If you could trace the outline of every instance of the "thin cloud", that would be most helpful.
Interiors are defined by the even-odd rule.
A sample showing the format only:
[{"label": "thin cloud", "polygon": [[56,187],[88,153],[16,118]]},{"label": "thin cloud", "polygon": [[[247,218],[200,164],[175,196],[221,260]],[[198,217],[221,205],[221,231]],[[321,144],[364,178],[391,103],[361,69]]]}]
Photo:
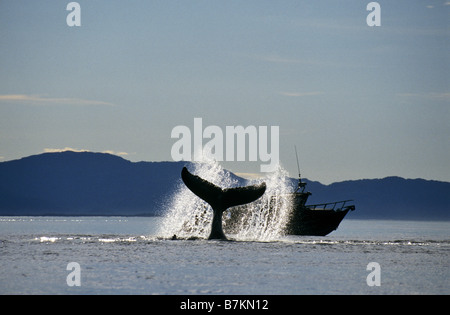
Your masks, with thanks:
[{"label": "thin cloud", "polygon": [[263,61],[275,63],[279,63],[296,64],[306,64],[310,63],[309,61],[298,59],[294,59],[286,58],[275,55],[269,55],[265,56],[256,56],[257,59]]},{"label": "thin cloud", "polygon": [[279,92],[280,95],[291,97],[296,97],[313,96],[321,95],[324,93],[322,92],[317,91],[314,91],[310,92]]},{"label": "thin cloud", "polygon": [[95,100],[91,100],[75,98],[57,98],[45,97],[38,95],[14,94],[8,94],[4,95],[0,95],[0,102],[9,102],[26,103],[36,105],[65,105],[88,106],[97,105],[110,106],[114,106],[114,104],[107,102]]},{"label": "thin cloud", "polygon": [[430,98],[443,100],[450,101],[450,94],[449,92],[447,93],[430,93],[429,96]]},{"label": "thin cloud", "polygon": [[277,55],[256,55],[255,57],[257,60],[271,63],[286,64],[297,65],[295,64],[301,65],[299,64],[308,65],[324,65],[324,62],[320,61],[309,60],[303,59],[288,58]]},{"label": "thin cloud", "polygon": [[[282,64],[295,66],[297,65],[321,67],[355,68],[361,67],[362,65],[358,63],[350,63],[336,62],[328,60],[301,59],[293,58],[287,58],[282,56],[276,55],[253,55],[253,59],[263,62],[271,63],[276,64]],[[363,65],[366,67],[368,65]]]},{"label": "thin cloud", "polygon": [[129,153],[121,151],[117,152],[112,150],[108,150],[100,152],[102,153],[106,153],[114,155],[123,156],[128,156],[129,154]]},{"label": "thin cloud", "polygon": [[[92,152],[92,151],[84,149],[79,149],[68,147],[64,147],[66,148],[44,148],[44,153],[57,153],[69,151],[74,152]],[[113,155],[122,156],[127,156],[130,154],[128,153],[123,151],[105,150],[106,151],[101,151],[101,153],[105,153]]]},{"label": "thin cloud", "polygon": [[89,150],[79,149],[75,149],[70,147],[66,147],[64,148],[44,148],[44,153],[56,153],[69,151],[76,152],[89,152]]},{"label": "thin cloud", "polygon": [[446,92],[438,93],[430,92],[432,93],[398,93],[397,95],[398,97],[409,98],[423,98],[433,100],[438,100],[443,101],[450,102],[450,92]]}]

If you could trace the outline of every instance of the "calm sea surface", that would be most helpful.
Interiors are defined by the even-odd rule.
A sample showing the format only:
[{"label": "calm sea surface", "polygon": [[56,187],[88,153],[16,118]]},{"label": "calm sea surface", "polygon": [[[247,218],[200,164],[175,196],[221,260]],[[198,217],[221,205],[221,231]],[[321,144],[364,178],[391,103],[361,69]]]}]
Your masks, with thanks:
[{"label": "calm sea surface", "polygon": [[[338,230],[325,237],[286,236],[269,242],[247,241],[171,240],[160,235],[160,217],[0,217],[0,294],[450,294],[450,222],[370,221],[344,219]],[[379,268],[367,268],[374,261]],[[75,262],[80,268],[73,268],[70,262]],[[73,280],[79,280],[78,287]]]}]

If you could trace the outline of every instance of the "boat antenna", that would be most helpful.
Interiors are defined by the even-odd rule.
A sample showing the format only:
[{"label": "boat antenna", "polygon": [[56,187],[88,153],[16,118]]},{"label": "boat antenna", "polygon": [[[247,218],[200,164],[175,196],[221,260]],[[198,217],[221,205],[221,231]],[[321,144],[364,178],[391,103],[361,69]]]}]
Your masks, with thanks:
[{"label": "boat antenna", "polygon": [[301,175],[300,171],[299,162],[297,150],[297,148],[298,147],[294,146],[295,149],[296,159],[298,171],[299,180],[301,181]]},{"label": "boat antenna", "polygon": [[297,191],[301,189],[301,190],[303,194],[306,184],[307,183],[302,183],[301,177],[301,173],[300,171],[298,155],[296,146],[294,146],[295,150],[297,164],[298,170],[299,181]]}]

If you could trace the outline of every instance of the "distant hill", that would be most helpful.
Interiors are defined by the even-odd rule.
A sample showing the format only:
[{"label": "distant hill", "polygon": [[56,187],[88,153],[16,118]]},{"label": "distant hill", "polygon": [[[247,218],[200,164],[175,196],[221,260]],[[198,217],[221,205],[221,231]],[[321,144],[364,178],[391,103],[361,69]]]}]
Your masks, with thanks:
[{"label": "distant hill", "polygon": [[141,162],[133,163],[115,155],[100,153],[67,151],[59,153],[46,153],[15,160],[0,163],[0,215],[158,215],[158,210],[177,185],[184,162]]},{"label": "distant hill", "polygon": [[[47,153],[0,163],[0,215],[131,215],[138,216],[161,215],[164,208],[164,204],[181,182],[180,173],[186,162],[131,162],[114,155],[100,153],[67,151],[59,153]],[[450,220],[450,183],[417,179],[405,179],[397,177],[389,177],[381,179],[368,179],[340,182],[326,185],[313,181],[305,180],[308,184],[307,189],[313,193],[308,202],[310,204],[349,199],[355,200],[356,211],[350,213],[346,218],[364,219]],[[246,180],[240,179],[244,186]]]},{"label": "distant hill", "polygon": [[313,193],[309,199],[309,204],[350,199],[354,200],[356,206],[356,210],[348,214],[347,218],[361,219],[393,219],[416,220],[450,220],[450,182],[435,181],[420,179],[406,179],[398,177],[387,177],[382,179],[365,179],[339,182],[328,185],[323,185],[318,182],[309,182],[308,189]]}]

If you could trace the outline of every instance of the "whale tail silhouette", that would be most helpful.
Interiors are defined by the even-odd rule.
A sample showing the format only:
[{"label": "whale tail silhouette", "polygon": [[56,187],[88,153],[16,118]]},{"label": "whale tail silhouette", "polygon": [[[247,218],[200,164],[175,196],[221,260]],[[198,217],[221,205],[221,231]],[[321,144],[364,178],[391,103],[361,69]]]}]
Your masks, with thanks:
[{"label": "whale tail silhouette", "polygon": [[222,213],[230,207],[249,203],[255,201],[263,195],[266,189],[266,184],[255,185],[243,187],[231,188],[227,188],[223,189],[205,180],[198,176],[191,174],[185,166],[182,170],[181,175],[183,181],[188,188],[196,195],[211,205],[213,212],[213,218],[210,236],[207,239],[222,239],[226,240],[226,236],[223,232],[222,225]]}]

